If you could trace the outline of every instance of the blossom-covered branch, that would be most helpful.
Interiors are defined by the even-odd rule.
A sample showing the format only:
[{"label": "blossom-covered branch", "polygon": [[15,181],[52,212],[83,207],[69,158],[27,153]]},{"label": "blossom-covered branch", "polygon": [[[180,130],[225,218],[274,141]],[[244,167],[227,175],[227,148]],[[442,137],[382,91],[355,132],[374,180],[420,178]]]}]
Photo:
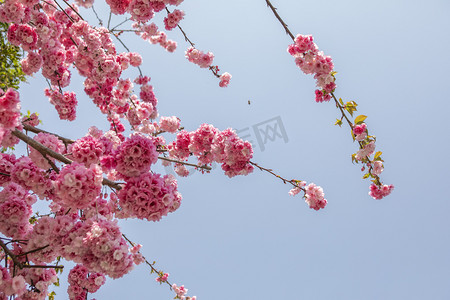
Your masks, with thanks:
[{"label": "blossom-covered branch", "polygon": [[[286,32],[295,43],[290,45],[287,50],[295,59],[296,65],[306,74],[312,74],[316,80],[316,84],[320,88],[315,91],[316,97],[316,102],[320,102],[329,101],[332,97],[335,102],[336,106],[341,112],[341,117],[337,120],[335,124],[341,126],[344,119],[350,127],[353,140],[358,141],[359,149],[355,154],[352,154],[352,162],[361,163],[368,167],[368,171],[364,174],[363,178],[370,178],[373,183],[370,187],[369,195],[376,199],[381,199],[390,194],[394,187],[393,185],[383,185],[379,176],[383,170],[383,161],[381,157],[381,151],[375,152],[375,144],[376,138],[368,134],[367,126],[363,121],[368,117],[364,115],[357,116],[354,121],[351,121],[354,112],[358,110],[356,101],[349,101],[345,103],[339,97],[339,101],[334,93],[336,88],[336,74],[331,57],[325,55],[313,41],[313,37],[309,35],[300,35],[294,36],[273,5],[269,0],[265,0],[267,5],[272,11]],[[373,158],[370,156],[375,153]],[[361,169],[364,171],[365,167]]]}]

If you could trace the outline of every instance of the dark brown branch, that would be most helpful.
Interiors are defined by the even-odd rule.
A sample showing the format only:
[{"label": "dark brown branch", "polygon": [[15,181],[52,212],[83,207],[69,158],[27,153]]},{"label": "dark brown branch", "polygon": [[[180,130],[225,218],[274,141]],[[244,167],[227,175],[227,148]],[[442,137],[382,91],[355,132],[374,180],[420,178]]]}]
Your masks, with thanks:
[{"label": "dark brown branch", "polygon": [[293,41],[295,38],[294,36],[288,28],[288,26],[282,19],[277,12],[276,9],[269,0],[266,0],[266,2],[267,6],[271,9],[275,16],[281,24],[285,30],[286,32],[291,38]]},{"label": "dark brown branch", "polygon": [[170,162],[177,163],[189,166],[192,166],[196,168],[204,169],[210,171],[212,168],[208,166],[205,165],[201,166],[185,162],[176,160],[163,157],[158,157],[158,159],[164,160]]},{"label": "dark brown branch", "polygon": [[258,165],[258,164],[251,161],[248,163],[258,168],[262,171],[268,172],[269,173],[279,179],[283,181],[284,184],[288,183],[297,188],[299,188],[305,192],[305,189],[299,186],[298,183],[301,182],[301,181],[293,179],[291,180],[286,179],[275,173],[274,173],[272,169],[265,168],[261,166]]}]

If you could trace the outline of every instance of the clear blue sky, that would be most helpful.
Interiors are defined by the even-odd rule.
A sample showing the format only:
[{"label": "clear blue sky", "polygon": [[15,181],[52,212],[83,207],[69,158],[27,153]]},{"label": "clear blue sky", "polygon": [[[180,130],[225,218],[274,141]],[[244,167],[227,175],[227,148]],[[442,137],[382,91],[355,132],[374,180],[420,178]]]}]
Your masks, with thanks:
[{"label": "clear blue sky", "polygon": [[[449,195],[448,190],[450,162],[447,158],[450,149],[448,117],[450,110],[447,90],[449,79],[450,53],[450,5],[448,1],[355,1],[272,1],[294,34],[312,34],[321,50],[332,57],[338,74],[336,96],[359,103],[359,113],[367,115],[368,128],[377,138],[377,150],[382,150],[385,163],[384,182],[395,185],[394,194],[378,202],[367,195],[369,182],[361,179],[360,166],[352,165],[350,155],[358,149],[350,137],[348,128],[332,126],[339,113],[332,103],[315,104],[314,99],[314,79],[300,71],[286,50],[290,40],[262,0],[228,1],[187,0],[179,7],[187,13],[181,24],[198,49],[212,51],[221,70],[233,74],[230,86],[223,90],[210,72],[188,62],[183,55],[187,46],[179,32],[170,32],[168,37],[178,41],[178,50],[172,54],[166,53],[161,47],[144,43],[130,35],[125,39],[132,51],[142,51],[144,59],[144,72],[152,77],[161,115],[180,117],[187,130],[194,130],[205,121],[223,130],[228,127],[247,130],[255,142],[253,126],[278,116],[284,126],[288,140],[279,138],[268,142],[263,149],[256,143],[254,160],[288,178],[295,178],[322,185],[329,203],[325,210],[310,210],[301,197],[288,196],[289,187],[259,170],[248,176],[230,179],[218,168],[210,174],[196,174],[178,181],[183,200],[179,210],[155,223],[134,220],[122,222],[124,231],[133,240],[142,244],[145,256],[171,275],[171,281],[185,285],[199,300],[346,299],[450,299]],[[42,114],[45,128],[73,138],[83,136],[94,119],[98,128],[107,129],[82,91],[81,81],[73,80],[72,88],[79,92],[79,119],[73,123],[58,121],[56,113],[40,91],[47,85],[37,77],[22,88],[23,107]],[[147,266],[141,265],[123,279],[109,280],[93,297],[100,299],[173,299],[173,293],[156,283]],[[58,295],[62,300],[67,286],[64,282]]]}]

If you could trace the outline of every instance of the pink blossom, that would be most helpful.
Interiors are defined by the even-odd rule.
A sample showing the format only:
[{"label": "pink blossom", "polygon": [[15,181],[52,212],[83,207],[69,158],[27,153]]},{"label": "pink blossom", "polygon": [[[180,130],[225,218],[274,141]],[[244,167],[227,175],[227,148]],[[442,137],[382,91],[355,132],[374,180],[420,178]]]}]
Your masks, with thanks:
[{"label": "pink blossom", "polygon": [[300,191],[304,190],[305,185],[306,187],[306,182],[304,181],[296,181],[296,185],[298,185],[289,191],[289,195],[293,196],[297,195]]},{"label": "pink blossom", "polygon": [[189,171],[186,167],[185,165],[181,164],[175,164],[175,170],[176,174],[182,177],[187,177],[189,175]]},{"label": "pink blossom", "polygon": [[36,32],[36,29],[26,24],[15,24],[15,23],[9,26],[8,33],[8,39],[11,44],[22,47],[24,50],[28,51],[36,49],[36,45],[38,40],[38,36]]},{"label": "pink blossom", "polygon": [[198,65],[202,68],[206,68],[212,65],[213,60],[214,56],[212,52],[205,53],[193,47],[189,47],[185,53],[186,58],[191,62],[192,62]]},{"label": "pink blossom", "polygon": [[26,59],[22,59],[21,64],[23,72],[27,75],[31,75],[39,71],[43,64],[43,60],[41,56],[37,53],[29,51]]},{"label": "pink blossom", "polygon": [[164,274],[156,278],[156,281],[159,282],[163,282],[167,281],[168,278],[170,274],[168,273],[164,273]]},{"label": "pink blossom", "polygon": [[65,92],[62,94],[58,91],[54,91],[46,88],[45,93],[49,98],[50,103],[54,105],[59,115],[60,119],[65,120],[73,121],[76,117],[76,107],[78,103],[76,98],[76,94],[72,92]]},{"label": "pink blossom", "polygon": [[374,153],[376,147],[374,141],[372,141],[368,144],[367,144],[361,149],[356,153],[355,158],[357,160],[362,160]]},{"label": "pink blossom", "polygon": [[69,148],[69,153],[71,153],[71,156],[74,161],[81,163],[88,167],[92,164],[98,164],[102,155],[107,154],[107,150],[111,149],[111,142],[105,139],[103,142],[98,139],[91,136],[86,136],[75,141]]},{"label": "pink blossom", "polygon": [[325,207],[327,203],[327,201],[324,197],[323,189],[319,186],[317,186],[313,183],[311,183],[306,187],[305,198],[306,198],[305,202],[313,209],[318,210]]},{"label": "pink blossom", "polygon": [[[11,174],[11,171],[16,160],[15,156],[11,154],[1,153],[0,154],[0,173],[7,174]],[[11,176],[5,175],[0,174],[0,186],[2,186],[6,183],[10,182],[11,180]]]},{"label": "pink blossom", "polygon": [[219,86],[222,87],[227,87],[229,85],[232,75],[227,72],[223,73],[220,77],[220,79]]},{"label": "pink blossom", "polygon": [[168,14],[166,18],[164,18],[165,29],[167,30],[171,30],[176,27],[177,27],[178,23],[182,20],[185,14],[183,11],[176,9],[173,12]]},{"label": "pink blossom", "polygon": [[239,175],[246,175],[252,172],[254,168],[249,162],[253,155],[253,150],[251,145],[248,141],[244,141],[238,137],[236,133],[231,129],[228,129],[221,132],[216,133],[213,141],[212,152],[214,155],[214,160],[222,164],[221,166],[227,176],[232,177]]},{"label": "pink blossom", "polygon": [[[65,149],[64,143],[55,136],[51,134],[43,133],[38,133],[33,139],[49,149],[55,152],[59,153],[63,153]],[[30,146],[30,152],[29,156],[34,163],[39,167],[43,169],[48,169],[51,167],[47,159],[54,163],[55,159],[48,156],[44,157],[40,152]]]},{"label": "pink blossom", "polygon": [[174,116],[170,117],[161,117],[160,122],[159,121],[161,130],[163,130],[171,133],[175,133],[178,129],[180,126],[180,119]]},{"label": "pink blossom", "polygon": [[331,57],[323,55],[323,52],[319,51],[317,46],[313,41],[313,37],[310,35],[297,35],[293,44],[289,46],[287,50],[295,59],[296,65],[306,74],[313,74],[316,81],[316,85],[320,88],[315,91],[316,96],[315,98],[316,102],[330,101],[331,97],[330,93],[334,92],[336,85],[333,71],[334,67]]},{"label": "pink blossom", "polygon": [[174,141],[167,146],[168,147],[170,156],[176,158],[180,160],[184,160],[188,158],[190,154],[189,146],[191,142],[191,137],[190,133],[184,130],[183,130],[177,134],[175,141]]},{"label": "pink blossom", "polygon": [[21,275],[20,275],[12,278],[12,288],[15,294],[16,294],[19,296],[25,293],[26,291],[26,285],[24,277]]},{"label": "pink blossom", "polygon": [[373,197],[374,199],[379,200],[387,196],[393,191],[394,187],[393,185],[384,185],[380,186],[373,184],[370,187],[369,195]]},{"label": "pink blossom", "polygon": [[69,208],[78,209],[82,209],[86,208],[96,199],[100,192],[102,185],[102,174],[101,169],[97,166],[92,164],[90,168],[86,168],[84,165],[77,163],[72,163],[72,164],[65,166],[60,172],[54,182],[55,192],[57,196],[57,202]]},{"label": "pink blossom", "polygon": [[382,173],[384,169],[383,168],[383,163],[380,161],[375,161],[373,164],[372,173],[373,175],[377,175],[377,176],[381,174]]},{"label": "pink blossom", "polygon": [[133,267],[132,255],[128,252],[127,243],[123,238],[116,220],[112,221],[99,218],[90,218],[83,222],[77,222],[65,239],[66,246],[64,248],[63,256],[67,259],[73,260],[77,263],[82,264],[91,272],[98,272],[109,276],[112,278],[118,278],[128,273]]},{"label": "pink blossom", "polygon": [[157,153],[154,140],[138,134],[134,134],[123,142],[116,150],[114,155],[116,162],[116,169],[118,173],[125,177],[135,177],[149,171],[151,165],[156,163],[158,159],[158,151]]},{"label": "pink blossom", "polygon": [[11,130],[20,125],[20,106],[19,93],[9,87],[6,92],[0,95],[0,127],[3,127],[4,130]]},{"label": "pink blossom", "polygon": [[23,124],[27,124],[32,126],[36,126],[39,125],[40,121],[37,113],[32,113],[31,115],[27,116],[23,116],[22,118],[22,122]]},{"label": "pink blossom", "polygon": [[147,22],[153,18],[154,14],[154,10],[152,5],[151,2],[142,0],[131,0],[127,10],[131,15],[133,20],[143,22]]},{"label": "pink blossom", "polygon": [[315,52],[317,51],[317,47],[313,41],[313,36],[311,35],[302,35],[298,34],[295,39],[294,42],[297,47],[296,52],[299,53],[307,52],[308,51]]},{"label": "pink blossom", "polygon": [[212,147],[212,143],[218,131],[214,126],[207,124],[203,124],[195,131],[190,133],[190,138],[189,151],[198,157],[199,162],[202,164],[208,164],[213,161],[214,157],[211,151]]},{"label": "pink blossom", "polygon": [[171,212],[175,211],[179,206],[181,201],[181,196],[177,190],[177,183],[172,175],[166,175],[162,178],[159,174],[149,173],[145,173],[138,177],[134,177],[128,180],[124,188],[119,191],[119,204],[125,216],[131,218],[146,219],[150,221],[158,221],[164,216]]},{"label": "pink blossom", "polygon": [[130,3],[130,0],[106,0],[107,3],[110,7],[112,13],[116,14],[121,15],[125,13]]},{"label": "pink blossom", "polygon": [[33,190],[40,198],[43,198],[48,195],[48,194],[52,188],[51,181],[46,175],[42,169],[38,168],[34,162],[28,157],[20,157],[15,163],[11,170],[11,178],[13,182],[17,183],[25,188]]},{"label": "pink blossom", "polygon": [[353,132],[355,135],[359,135],[365,132],[367,128],[367,125],[365,123],[361,123],[363,124],[355,125],[353,128]]}]

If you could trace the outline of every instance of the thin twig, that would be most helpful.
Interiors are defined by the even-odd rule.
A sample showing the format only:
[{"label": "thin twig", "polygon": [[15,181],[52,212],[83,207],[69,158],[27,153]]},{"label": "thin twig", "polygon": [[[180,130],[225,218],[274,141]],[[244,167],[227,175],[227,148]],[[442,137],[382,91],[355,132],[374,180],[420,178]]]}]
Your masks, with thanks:
[{"label": "thin twig", "polygon": [[127,18],[125,20],[121,22],[110,30],[111,31],[115,30],[117,27],[125,23],[131,19]]},{"label": "thin twig", "polygon": [[265,168],[261,166],[258,165],[258,164],[251,161],[249,161],[250,164],[258,168],[262,171],[268,172],[269,173],[279,179],[283,181],[284,184],[289,183],[295,187],[300,188],[301,188],[301,190],[305,191],[305,189],[300,187],[298,184],[301,181],[293,179],[291,180],[286,179],[279,175],[275,173],[274,173],[272,169]]},{"label": "thin twig", "polygon": [[182,165],[192,166],[196,168],[204,169],[208,171],[212,170],[212,168],[208,166],[205,165],[201,166],[185,162],[172,159],[171,159],[164,157],[158,157],[158,159],[159,159],[175,163],[184,164]]},{"label": "thin twig", "polygon": [[[153,264],[152,264],[141,254],[146,264],[151,267],[152,272],[154,272],[159,275],[163,272],[161,271],[160,271],[155,268],[154,268]],[[124,235],[126,234],[122,234],[123,238],[133,247],[135,246],[135,243],[134,243],[129,239]],[[164,282],[168,284],[171,290],[172,290],[172,285],[169,281],[165,280]]]},{"label": "thin twig", "polygon": [[103,22],[99,17],[94,7],[94,5],[91,6],[93,7],[91,7],[96,17],[99,22],[99,25],[102,26],[103,24]]},{"label": "thin twig", "polygon": [[269,0],[266,0],[266,4],[270,7],[272,11],[283,27],[288,35],[294,40],[295,38],[294,36],[288,28],[288,26],[281,18],[277,12],[276,9]]}]

